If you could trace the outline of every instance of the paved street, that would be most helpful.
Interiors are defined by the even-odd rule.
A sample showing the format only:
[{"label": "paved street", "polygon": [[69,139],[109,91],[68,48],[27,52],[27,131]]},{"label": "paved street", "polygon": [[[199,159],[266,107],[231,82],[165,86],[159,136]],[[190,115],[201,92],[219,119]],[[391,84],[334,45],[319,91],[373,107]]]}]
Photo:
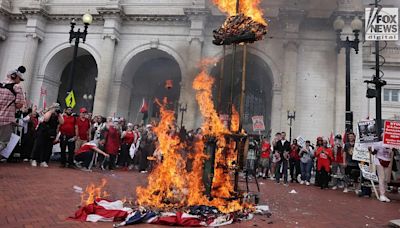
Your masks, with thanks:
[{"label": "paved street", "polygon": [[[101,178],[106,178],[108,182],[106,189],[113,199],[128,198],[134,198],[134,190],[136,186],[146,183],[146,175],[134,172],[117,171],[113,172],[95,172],[89,173],[76,170],[58,168],[57,164],[52,163],[48,169],[31,167],[26,164],[0,164],[0,227],[107,227],[112,227],[112,223],[100,223],[94,224],[74,222],[65,219],[73,214],[80,202],[80,195],[73,190],[74,185],[84,187],[91,182],[100,183]],[[261,180],[262,191],[261,202],[269,205],[273,214],[271,218],[258,216],[251,221],[233,225],[227,227],[382,227],[387,225],[389,220],[400,218],[400,195],[388,195],[394,201],[388,204],[382,203],[375,199],[359,198],[353,193],[344,194],[340,191],[327,190],[323,191],[315,187],[309,187],[293,184],[288,187],[276,184],[269,180]],[[298,194],[288,194],[293,189],[297,190]],[[135,227],[157,227],[148,225],[141,225]]]}]

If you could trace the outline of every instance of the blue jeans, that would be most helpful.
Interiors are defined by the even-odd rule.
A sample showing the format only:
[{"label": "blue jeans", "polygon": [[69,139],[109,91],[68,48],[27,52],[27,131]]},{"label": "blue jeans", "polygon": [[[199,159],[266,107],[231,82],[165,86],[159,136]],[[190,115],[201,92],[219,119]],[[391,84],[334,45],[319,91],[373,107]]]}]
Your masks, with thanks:
[{"label": "blue jeans", "polygon": [[314,162],[310,161],[306,163],[300,162],[301,174],[301,180],[304,181],[310,182],[311,176],[311,172],[313,164],[313,163]]}]

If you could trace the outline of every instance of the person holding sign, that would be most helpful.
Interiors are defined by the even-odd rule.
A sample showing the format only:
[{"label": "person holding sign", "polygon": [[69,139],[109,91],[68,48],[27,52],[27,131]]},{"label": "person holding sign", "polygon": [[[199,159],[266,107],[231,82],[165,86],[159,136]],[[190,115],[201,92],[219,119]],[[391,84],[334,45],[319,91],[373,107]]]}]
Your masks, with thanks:
[{"label": "person holding sign", "polygon": [[391,165],[393,156],[392,151],[392,149],[385,147],[382,141],[380,142],[375,144],[374,148],[370,147],[368,148],[369,152],[375,155],[376,155],[375,158],[374,163],[375,163],[378,175],[379,183],[379,189],[380,195],[379,200],[382,202],[390,202],[390,201],[389,197],[388,199],[385,194],[388,182],[390,182],[391,174]]},{"label": "person holding sign", "polygon": [[11,71],[7,74],[7,80],[1,83],[0,84],[0,152],[5,149],[10,140],[13,130],[13,126],[16,121],[15,114],[17,110],[23,107],[24,103],[24,97],[21,85],[19,85],[21,81],[24,81],[23,74],[26,69],[21,65],[18,69]]}]

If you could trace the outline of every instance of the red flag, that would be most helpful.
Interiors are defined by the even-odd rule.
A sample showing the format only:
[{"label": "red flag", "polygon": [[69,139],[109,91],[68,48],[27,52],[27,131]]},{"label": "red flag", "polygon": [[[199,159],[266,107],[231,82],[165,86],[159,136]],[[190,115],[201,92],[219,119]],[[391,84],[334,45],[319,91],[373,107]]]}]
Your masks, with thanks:
[{"label": "red flag", "polygon": [[347,140],[347,134],[345,131],[343,134],[342,140],[343,138],[343,143],[346,144]]},{"label": "red flag", "polygon": [[146,102],[144,98],[143,97],[142,107],[141,105],[140,111],[141,113],[145,113],[148,112],[148,103]]},{"label": "red flag", "polygon": [[333,147],[334,143],[334,135],[332,131],[330,137],[329,142],[332,147]]}]

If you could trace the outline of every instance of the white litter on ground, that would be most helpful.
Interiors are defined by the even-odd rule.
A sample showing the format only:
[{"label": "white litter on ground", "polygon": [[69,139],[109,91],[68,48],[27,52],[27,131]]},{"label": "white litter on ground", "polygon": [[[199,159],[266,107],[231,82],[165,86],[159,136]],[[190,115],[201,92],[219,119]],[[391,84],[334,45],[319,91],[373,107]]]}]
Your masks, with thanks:
[{"label": "white litter on ground", "polygon": [[82,187],[81,187],[74,185],[73,188],[76,193],[83,193],[83,191]]},{"label": "white litter on ground", "polygon": [[298,192],[297,191],[293,189],[293,190],[290,191],[289,194],[297,194]]}]

